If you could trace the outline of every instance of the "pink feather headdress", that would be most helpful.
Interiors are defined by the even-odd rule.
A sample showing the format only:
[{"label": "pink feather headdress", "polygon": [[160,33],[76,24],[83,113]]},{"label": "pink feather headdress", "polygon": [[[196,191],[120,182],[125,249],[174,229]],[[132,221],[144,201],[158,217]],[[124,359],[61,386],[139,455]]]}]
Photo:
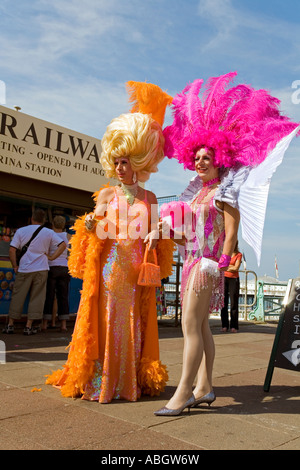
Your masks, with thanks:
[{"label": "pink feather headdress", "polygon": [[185,87],[183,91],[175,96],[172,103],[174,119],[172,124],[164,129],[165,145],[165,155],[171,158],[175,158],[188,169],[194,170],[194,160],[197,149],[202,146],[213,148],[215,155],[214,162],[215,166],[229,168],[241,166],[255,166],[262,162],[279,141],[295,129],[298,124],[290,121],[288,117],[282,115],[279,110],[280,100],[272,96],[265,90],[256,90],[248,85],[239,85],[231,88],[227,87],[237,74],[235,71],[222,76],[209,78],[201,100],[199,94],[203,83],[203,79],[198,79]]}]

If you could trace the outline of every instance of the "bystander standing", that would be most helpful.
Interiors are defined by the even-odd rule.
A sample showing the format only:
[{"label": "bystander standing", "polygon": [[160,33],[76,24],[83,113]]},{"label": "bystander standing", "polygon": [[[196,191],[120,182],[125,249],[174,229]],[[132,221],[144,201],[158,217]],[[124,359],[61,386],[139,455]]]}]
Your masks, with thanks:
[{"label": "bystander standing", "polygon": [[37,329],[32,327],[34,320],[40,320],[43,315],[43,309],[45,301],[47,277],[49,268],[48,261],[48,255],[51,250],[53,253],[51,259],[58,257],[66,248],[65,242],[51,229],[43,227],[31,242],[26,252],[22,257],[18,267],[17,262],[17,250],[22,248],[31,238],[38,226],[42,226],[45,222],[45,212],[41,209],[36,209],[32,215],[31,224],[27,226],[19,228],[16,232],[10,244],[9,255],[16,276],[11,299],[8,318],[8,323],[2,333],[10,334],[14,333],[14,321],[21,319],[24,303],[29,293],[29,299],[26,325],[24,329],[24,335],[30,335],[36,333]]}]

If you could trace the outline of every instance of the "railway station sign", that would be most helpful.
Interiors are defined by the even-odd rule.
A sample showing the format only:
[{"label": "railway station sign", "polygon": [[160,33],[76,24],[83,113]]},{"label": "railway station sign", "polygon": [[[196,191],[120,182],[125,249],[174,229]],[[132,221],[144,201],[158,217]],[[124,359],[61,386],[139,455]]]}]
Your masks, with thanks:
[{"label": "railway station sign", "polygon": [[97,191],[99,187],[108,182],[100,163],[101,147],[100,140],[36,118],[0,105],[0,172],[9,173],[91,192]]}]

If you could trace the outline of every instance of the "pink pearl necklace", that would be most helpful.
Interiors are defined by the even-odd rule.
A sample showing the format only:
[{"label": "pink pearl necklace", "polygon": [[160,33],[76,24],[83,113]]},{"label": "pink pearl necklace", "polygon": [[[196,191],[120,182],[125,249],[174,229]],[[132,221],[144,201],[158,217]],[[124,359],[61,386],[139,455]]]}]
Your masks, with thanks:
[{"label": "pink pearl necklace", "polygon": [[197,204],[199,204],[206,198],[209,193],[213,188],[210,187],[213,186],[213,185],[220,182],[220,180],[218,177],[203,183],[203,186],[198,195],[196,198]]},{"label": "pink pearl necklace", "polygon": [[203,183],[203,187],[207,186],[211,186],[216,183],[220,182],[220,181],[219,177],[217,177],[213,179]]}]

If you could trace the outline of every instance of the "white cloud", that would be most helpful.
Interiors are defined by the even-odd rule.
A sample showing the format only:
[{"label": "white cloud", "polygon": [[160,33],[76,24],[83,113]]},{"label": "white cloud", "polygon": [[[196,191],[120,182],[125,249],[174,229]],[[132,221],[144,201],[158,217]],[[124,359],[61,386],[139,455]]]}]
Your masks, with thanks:
[{"label": "white cloud", "polygon": [[[43,0],[37,0],[29,6],[28,2],[24,2],[23,8],[28,7],[27,18],[22,8],[15,10],[14,27],[0,30],[1,50],[1,58],[7,68],[13,73],[34,78],[42,74],[47,80],[47,73],[51,73],[55,77],[59,77],[62,73],[66,74],[74,72],[83,77],[89,61],[97,63],[98,71],[102,69],[107,70],[110,61],[114,60],[114,55],[118,56],[125,44],[142,43],[144,39],[142,28],[136,20],[135,16],[130,17],[131,7],[127,5],[128,16],[124,14],[125,6],[120,0],[102,1],[88,0],[83,3],[79,0],[67,1],[54,0],[50,2]],[[4,17],[8,21],[6,10],[3,6]],[[106,62],[100,63],[101,57],[105,58]]]},{"label": "white cloud", "polygon": [[209,25],[213,26],[213,31],[215,31],[215,35],[203,46],[203,51],[208,51],[219,47],[229,40],[231,40],[238,25],[238,20],[235,9],[233,7],[230,0],[199,0],[198,13],[200,17],[207,21],[206,27]]},{"label": "white cloud", "polygon": [[198,13],[204,24],[207,34],[203,36],[204,42],[201,52],[208,55],[214,53],[214,59],[219,64],[228,63],[228,59],[241,68],[240,59],[244,62],[246,68],[254,67],[253,73],[257,76],[258,72],[257,67],[262,67],[266,70],[266,66],[281,68],[286,67],[297,72],[300,68],[298,57],[300,51],[299,40],[299,25],[278,17],[267,15],[252,8],[251,2],[234,2],[230,0],[199,0]]},{"label": "white cloud", "polygon": [[76,81],[70,82],[70,80],[57,82],[52,86],[33,85],[25,89],[17,88],[10,90],[9,83],[7,89],[7,106],[12,107],[16,105],[20,106],[22,112],[57,124],[94,137],[101,138],[107,126],[111,119],[120,114],[129,110],[128,100],[124,84],[117,83],[113,84],[92,78],[88,78],[85,82],[81,83]]}]

